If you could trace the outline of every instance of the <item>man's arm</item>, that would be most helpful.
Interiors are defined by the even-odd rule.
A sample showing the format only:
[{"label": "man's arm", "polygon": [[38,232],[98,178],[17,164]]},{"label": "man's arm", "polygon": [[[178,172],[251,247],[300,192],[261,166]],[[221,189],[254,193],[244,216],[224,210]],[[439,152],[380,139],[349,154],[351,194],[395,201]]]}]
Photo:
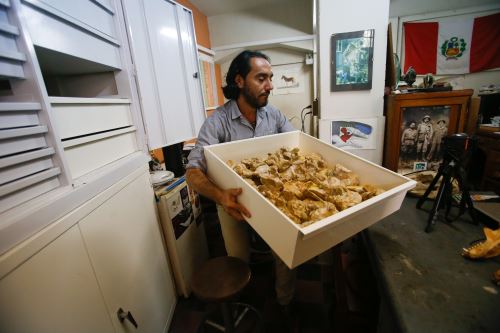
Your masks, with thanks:
[{"label": "man's arm", "polygon": [[228,214],[238,220],[244,220],[244,216],[251,217],[250,213],[244,206],[237,202],[237,198],[242,192],[242,188],[223,190],[221,189],[211,182],[203,171],[197,168],[191,168],[186,170],[186,180],[191,188],[198,193],[211,199],[222,206]]}]

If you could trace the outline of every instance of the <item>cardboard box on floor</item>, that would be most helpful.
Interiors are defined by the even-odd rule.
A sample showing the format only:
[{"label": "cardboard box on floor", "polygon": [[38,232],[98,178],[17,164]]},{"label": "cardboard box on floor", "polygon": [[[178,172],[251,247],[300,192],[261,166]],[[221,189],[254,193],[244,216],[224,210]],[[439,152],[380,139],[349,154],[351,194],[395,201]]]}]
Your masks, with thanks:
[{"label": "cardboard box on floor", "polygon": [[[204,149],[208,167],[208,177],[222,189],[242,188],[243,192],[237,199],[248,208],[252,215],[247,221],[252,227],[290,268],[294,268],[366,228],[399,209],[407,191],[416,185],[414,181],[303,133],[297,131],[208,146]],[[319,153],[330,166],[340,163],[355,172],[359,177],[362,184],[372,184],[386,190],[385,192],[338,213],[305,227],[298,226],[254,188],[245,181],[225,163],[229,160],[238,162],[245,158],[256,157],[265,157],[269,153],[276,151],[282,147],[299,147],[302,153]]]}]

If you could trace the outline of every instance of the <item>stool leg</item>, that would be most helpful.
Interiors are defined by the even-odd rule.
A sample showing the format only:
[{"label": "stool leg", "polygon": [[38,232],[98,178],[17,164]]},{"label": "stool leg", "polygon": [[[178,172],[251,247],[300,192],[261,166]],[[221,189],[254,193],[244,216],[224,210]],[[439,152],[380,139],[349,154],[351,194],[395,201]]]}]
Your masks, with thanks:
[{"label": "stool leg", "polygon": [[225,328],[225,332],[229,333],[233,333],[234,331],[234,327],[232,315],[230,310],[229,305],[227,302],[223,302],[222,304],[221,302],[221,308],[224,320]]}]

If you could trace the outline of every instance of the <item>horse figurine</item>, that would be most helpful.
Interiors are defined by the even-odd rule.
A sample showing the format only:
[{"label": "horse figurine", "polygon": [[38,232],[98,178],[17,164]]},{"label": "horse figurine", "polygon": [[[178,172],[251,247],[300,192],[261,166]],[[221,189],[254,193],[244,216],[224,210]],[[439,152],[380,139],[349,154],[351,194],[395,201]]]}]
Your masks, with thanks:
[{"label": "horse figurine", "polygon": [[295,79],[292,75],[292,77],[287,77],[284,75],[282,75],[281,79],[284,80],[286,86],[287,85],[289,84],[287,83],[291,83],[293,85],[295,83]]}]

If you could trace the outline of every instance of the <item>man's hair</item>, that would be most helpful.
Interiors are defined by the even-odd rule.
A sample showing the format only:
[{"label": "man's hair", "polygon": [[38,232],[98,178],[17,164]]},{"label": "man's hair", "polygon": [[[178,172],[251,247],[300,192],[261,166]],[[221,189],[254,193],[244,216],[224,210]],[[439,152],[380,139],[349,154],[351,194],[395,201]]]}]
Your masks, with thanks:
[{"label": "man's hair", "polygon": [[240,93],[240,89],[239,89],[235,80],[238,74],[242,76],[245,79],[247,75],[251,70],[251,66],[250,62],[251,58],[262,58],[270,62],[269,57],[264,54],[260,52],[256,51],[245,50],[235,57],[231,63],[228,72],[226,76],[226,86],[222,88],[224,96],[228,99],[237,99]]}]

